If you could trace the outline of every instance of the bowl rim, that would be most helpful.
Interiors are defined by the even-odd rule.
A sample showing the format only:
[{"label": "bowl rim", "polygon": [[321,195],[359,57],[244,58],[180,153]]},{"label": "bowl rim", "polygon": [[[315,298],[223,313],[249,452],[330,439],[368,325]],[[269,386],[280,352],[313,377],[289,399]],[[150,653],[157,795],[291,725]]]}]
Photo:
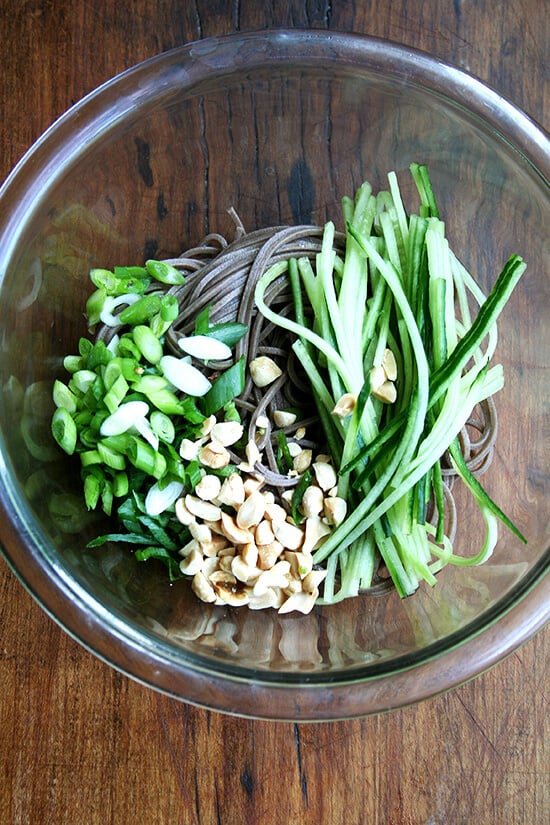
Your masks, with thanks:
[{"label": "bowl rim", "polygon": [[[4,555],[12,571],[49,616],[94,655],[135,680],[167,694],[201,706],[238,715],[296,721],[349,718],[407,705],[457,686],[495,664],[542,628],[550,620],[548,564],[543,558],[526,579],[517,600],[502,599],[483,615],[486,621],[470,623],[447,638],[453,640],[444,651],[427,649],[420,662],[365,678],[359,667],[351,678],[340,679],[337,675],[276,679],[266,671],[224,667],[214,670],[212,660],[189,654],[123,622],[105,610],[100,602],[70,577],[62,563],[53,564],[39,548],[46,539],[29,508],[18,504],[15,474],[4,462],[3,436],[0,431],[0,507]],[[50,144],[61,136],[56,155],[64,154],[63,167],[70,163],[84,137],[96,141],[105,125],[96,111],[105,97],[117,91],[117,108],[107,127],[112,128],[134,105],[139,78],[158,68],[173,83],[197,84],[212,71],[230,74],[244,67],[283,65],[290,55],[312,68],[330,54],[335,63],[360,65],[442,96],[490,126],[527,161],[544,182],[549,178],[550,142],[542,127],[508,100],[468,72],[418,50],[368,35],[320,30],[271,29],[266,31],[235,33],[192,42],[155,55],[118,74],[83,97],[55,121],[24,154],[0,188],[0,207],[5,202],[8,216],[0,239],[9,253],[17,246],[18,226],[34,202],[21,181],[29,164],[36,167],[41,193],[51,172]],[[25,547],[28,541],[38,551],[28,563]]]}]

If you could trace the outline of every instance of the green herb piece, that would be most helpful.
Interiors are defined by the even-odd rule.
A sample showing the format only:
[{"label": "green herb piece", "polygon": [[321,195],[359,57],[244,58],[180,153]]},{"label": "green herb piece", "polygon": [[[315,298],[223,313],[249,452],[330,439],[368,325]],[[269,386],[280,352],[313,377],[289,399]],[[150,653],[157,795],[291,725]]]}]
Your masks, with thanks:
[{"label": "green herb piece", "polygon": [[298,483],[294,489],[291,501],[291,515],[295,524],[301,524],[304,518],[299,509],[302,503],[305,492],[312,483],[313,479],[313,476],[310,470],[306,470],[301,476]]},{"label": "green herb piece", "polygon": [[226,322],[208,326],[203,334],[216,339],[224,343],[231,348],[235,346],[244,336],[248,330],[247,325],[235,322]]},{"label": "green herb piece", "polygon": [[210,390],[201,398],[201,407],[205,417],[216,413],[241,394],[245,385],[245,360],[243,355],[239,360],[226,370],[214,381]]}]

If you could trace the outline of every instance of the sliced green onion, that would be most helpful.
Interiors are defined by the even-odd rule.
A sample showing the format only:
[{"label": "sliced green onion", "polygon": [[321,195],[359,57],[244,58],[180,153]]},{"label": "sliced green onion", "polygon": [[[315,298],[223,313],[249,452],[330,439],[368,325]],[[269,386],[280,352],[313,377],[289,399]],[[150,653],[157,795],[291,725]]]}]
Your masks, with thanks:
[{"label": "sliced green onion", "polygon": [[97,445],[97,451],[102,462],[109,467],[116,470],[124,470],[126,466],[125,456],[100,440]]},{"label": "sliced green onion", "polygon": [[54,438],[61,448],[69,455],[73,454],[75,450],[78,436],[76,425],[69,411],[63,407],[58,407],[54,413],[52,419],[51,431]]},{"label": "sliced green onion", "polygon": [[148,260],[145,265],[148,273],[156,280],[167,285],[181,285],[185,283],[185,276],[175,267],[165,262],[153,260]]},{"label": "sliced green onion", "polygon": [[161,300],[159,295],[155,294],[150,294],[142,297],[136,302],[122,310],[119,316],[119,321],[123,324],[135,325],[143,323],[150,320],[160,310]]},{"label": "sliced green onion", "polygon": [[113,480],[113,496],[119,498],[127,496],[129,491],[129,481],[127,473],[122,471],[114,474]]},{"label": "sliced green onion", "polygon": [[175,438],[175,427],[170,417],[162,412],[156,410],[151,413],[150,420],[151,426],[153,430],[158,436],[159,438],[168,443],[172,443]]},{"label": "sliced green onion", "polygon": [[129,386],[126,380],[121,373],[114,381],[109,390],[105,395],[103,399],[105,405],[110,413],[114,413],[125,397],[129,390]]},{"label": "sliced green onion", "polygon": [[143,357],[151,364],[158,364],[161,360],[163,353],[163,348],[160,341],[148,326],[142,325],[138,325],[133,328],[133,336],[135,343]]},{"label": "sliced green onion", "polygon": [[64,383],[57,379],[56,378],[53,388],[53,400],[56,407],[63,407],[71,414],[77,411],[77,397]]},{"label": "sliced green onion", "polygon": [[89,325],[92,326],[96,325],[100,320],[105,304],[107,297],[107,291],[103,288],[99,288],[90,295],[86,303],[85,311]]},{"label": "sliced green onion", "polygon": [[70,373],[73,373],[83,368],[84,366],[84,361],[81,356],[73,355],[67,355],[63,360],[63,366],[66,371]]},{"label": "sliced green onion", "polygon": [[94,510],[97,506],[100,497],[103,484],[99,477],[95,473],[87,472],[84,478],[84,498],[88,510]]},{"label": "sliced green onion", "polygon": [[88,467],[92,465],[98,465],[102,463],[102,459],[98,450],[93,449],[91,450],[86,450],[82,451],[79,455],[82,467]]},{"label": "sliced green onion", "polygon": [[69,383],[69,387],[73,392],[76,391],[84,395],[97,379],[97,375],[93,370],[81,369],[74,373]]},{"label": "sliced green onion", "polygon": [[194,397],[201,397],[208,393],[211,388],[211,383],[203,373],[183,358],[178,358],[171,355],[165,355],[160,358],[160,366],[166,379],[175,387],[181,391]]}]

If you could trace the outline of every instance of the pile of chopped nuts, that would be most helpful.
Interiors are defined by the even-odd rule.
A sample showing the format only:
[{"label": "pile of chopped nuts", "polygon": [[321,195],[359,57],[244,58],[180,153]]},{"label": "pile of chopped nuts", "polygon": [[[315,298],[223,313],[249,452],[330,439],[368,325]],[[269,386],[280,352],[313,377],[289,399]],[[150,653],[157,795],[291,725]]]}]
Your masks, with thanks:
[{"label": "pile of chopped nuts", "polygon": [[258,470],[263,455],[252,439],[246,446],[246,460],[223,480],[214,471],[230,465],[229,447],[242,439],[243,426],[235,421],[219,422],[212,415],[202,426],[202,437],[196,441],[183,440],[179,454],[186,460],[197,459],[203,471],[193,494],[187,494],[176,501],[175,510],[178,520],[188,527],[192,539],[180,550],[182,572],[192,578],[192,589],[201,600],[208,603],[236,606],[247,605],[250,609],[275,608],[282,614],[296,610],[308,614],[318,597],[320,585],[327,571],[313,567],[313,553],[335,526],[342,522],[346,513],[346,501],[337,495],[337,475],[328,455],[312,456],[311,450],[303,449],[296,440],[288,442],[295,466],[290,472],[296,475],[311,469],[312,483],[306,488],[299,509],[304,520],[296,525],[290,515],[293,490],[286,490],[278,501]]}]

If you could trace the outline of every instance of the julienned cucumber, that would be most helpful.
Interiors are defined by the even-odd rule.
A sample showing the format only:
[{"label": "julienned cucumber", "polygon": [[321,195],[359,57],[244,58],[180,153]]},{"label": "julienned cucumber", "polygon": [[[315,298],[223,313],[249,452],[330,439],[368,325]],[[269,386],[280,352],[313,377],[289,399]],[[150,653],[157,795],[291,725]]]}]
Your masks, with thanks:
[{"label": "julienned cucumber", "polygon": [[[348,515],[314,554],[314,562],[328,566],[322,602],[331,603],[353,596],[370,585],[379,553],[401,597],[414,593],[422,579],[434,584],[434,575],[444,564],[477,565],[490,557],[497,540],[497,517],[523,541],[523,536],[487,494],[462,457],[457,438],[475,406],[503,388],[503,368],[491,364],[496,344],[496,322],[527,265],[515,254],[507,262],[487,297],[449,248],[426,166],[410,165],[421,203],[417,214],[406,214],[395,173],[388,174],[389,190],[375,194],[366,182],[353,199],[343,199],[347,236],[345,260],[338,260],[333,250],[334,224],[326,223],[322,250],[313,267],[309,259],[289,261],[286,269],[279,264],[267,271],[257,284],[254,300],[267,319],[295,334],[294,350],[310,379],[333,458],[339,469],[338,495],[348,498]],[[445,534],[441,459],[450,454],[454,468],[480,506],[487,532],[478,553],[468,558],[457,556]],[[276,314],[263,300],[268,285],[288,272],[295,301],[295,320]],[[334,413],[342,396],[352,400],[350,413],[333,426]],[[425,519],[430,496],[436,503],[437,523],[435,527]],[[384,372],[388,349],[397,365],[397,372]],[[478,308],[472,317],[471,304]]]}]

